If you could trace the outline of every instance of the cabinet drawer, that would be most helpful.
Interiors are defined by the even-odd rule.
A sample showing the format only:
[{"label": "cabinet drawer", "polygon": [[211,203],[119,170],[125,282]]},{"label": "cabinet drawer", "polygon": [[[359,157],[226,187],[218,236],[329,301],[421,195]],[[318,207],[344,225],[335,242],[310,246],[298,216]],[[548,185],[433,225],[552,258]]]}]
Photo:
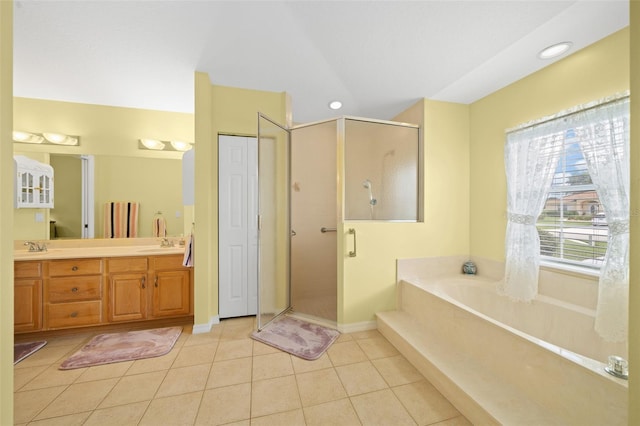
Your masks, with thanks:
[{"label": "cabinet drawer", "polygon": [[69,303],[51,304],[47,305],[47,310],[48,328],[54,328],[73,327],[80,326],[95,325],[102,322],[102,305],[101,301],[90,301],[86,302],[79,302]]},{"label": "cabinet drawer", "polygon": [[48,291],[48,299],[51,303],[80,301],[89,300],[101,299],[102,293],[102,278],[99,274],[94,276],[65,277],[57,278],[51,278],[49,282]]},{"label": "cabinet drawer", "polygon": [[101,259],[76,259],[70,260],[49,261],[49,275],[52,276],[87,275],[92,274],[100,274],[102,271],[102,263]]},{"label": "cabinet drawer", "polygon": [[40,262],[18,261],[14,263],[14,278],[38,278],[41,276],[42,268],[42,263]]},{"label": "cabinet drawer", "polygon": [[157,270],[170,269],[172,270],[184,268],[182,263],[183,263],[184,256],[180,254],[181,255],[169,255],[150,257],[151,265],[151,269]]},{"label": "cabinet drawer", "polygon": [[146,272],[148,268],[148,263],[146,257],[129,257],[127,258],[118,258],[108,259],[107,264],[109,273],[120,272],[145,271]]}]

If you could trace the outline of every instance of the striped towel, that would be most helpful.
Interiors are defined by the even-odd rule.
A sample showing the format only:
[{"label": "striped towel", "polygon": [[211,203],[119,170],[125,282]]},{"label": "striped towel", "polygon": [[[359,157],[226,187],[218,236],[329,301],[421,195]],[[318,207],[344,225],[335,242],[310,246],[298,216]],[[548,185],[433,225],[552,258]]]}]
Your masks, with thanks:
[{"label": "striped towel", "polygon": [[167,236],[167,232],[166,221],[163,216],[157,216],[153,218],[152,225],[152,235],[155,237],[165,237]]},{"label": "striped towel", "polygon": [[193,267],[194,263],[194,237],[193,233],[191,233],[188,241],[185,248],[183,262],[183,266],[188,267]]},{"label": "striped towel", "polygon": [[139,203],[135,202],[106,202],[104,208],[104,238],[132,238],[137,237],[138,231],[138,221]]}]

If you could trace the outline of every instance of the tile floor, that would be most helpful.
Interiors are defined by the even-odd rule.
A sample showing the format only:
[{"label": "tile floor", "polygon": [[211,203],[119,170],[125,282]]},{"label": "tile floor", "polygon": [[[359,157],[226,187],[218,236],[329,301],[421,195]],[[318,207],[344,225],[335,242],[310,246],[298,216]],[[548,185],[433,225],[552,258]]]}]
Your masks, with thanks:
[{"label": "tile floor", "polygon": [[187,326],[171,352],[161,357],[65,371],[57,370],[59,364],[88,341],[93,335],[69,336],[49,339],[47,346],[15,366],[14,424],[45,425],[282,425],[471,425],[378,331],[343,334],[322,357],[314,361],[305,361],[248,338],[254,326],[254,317],[221,321],[210,333],[193,335]]}]

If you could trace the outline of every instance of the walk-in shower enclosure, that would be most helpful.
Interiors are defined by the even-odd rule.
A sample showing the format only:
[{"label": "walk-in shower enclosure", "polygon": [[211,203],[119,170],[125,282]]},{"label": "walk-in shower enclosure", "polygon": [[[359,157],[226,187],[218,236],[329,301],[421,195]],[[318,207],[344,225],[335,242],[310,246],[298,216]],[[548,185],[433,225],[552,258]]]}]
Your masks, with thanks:
[{"label": "walk-in shower enclosure", "polygon": [[[348,117],[295,126],[291,130],[290,196],[291,230],[290,253],[290,298],[292,310],[297,314],[336,323],[338,319],[338,273],[341,263],[350,257],[357,256],[357,235],[348,233],[348,221],[393,221],[412,222],[421,220],[422,183],[420,130],[418,126],[404,123]],[[339,244],[338,238],[344,239],[344,244]]]}]

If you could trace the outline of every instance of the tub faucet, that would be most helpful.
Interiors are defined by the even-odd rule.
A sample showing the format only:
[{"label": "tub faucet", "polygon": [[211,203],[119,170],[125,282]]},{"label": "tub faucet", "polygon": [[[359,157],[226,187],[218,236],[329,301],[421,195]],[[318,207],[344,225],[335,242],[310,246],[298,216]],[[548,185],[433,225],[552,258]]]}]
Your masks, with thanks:
[{"label": "tub faucet", "polygon": [[47,248],[46,243],[42,242],[39,242],[27,241],[23,244],[28,247],[28,251],[31,252],[46,252]]}]

